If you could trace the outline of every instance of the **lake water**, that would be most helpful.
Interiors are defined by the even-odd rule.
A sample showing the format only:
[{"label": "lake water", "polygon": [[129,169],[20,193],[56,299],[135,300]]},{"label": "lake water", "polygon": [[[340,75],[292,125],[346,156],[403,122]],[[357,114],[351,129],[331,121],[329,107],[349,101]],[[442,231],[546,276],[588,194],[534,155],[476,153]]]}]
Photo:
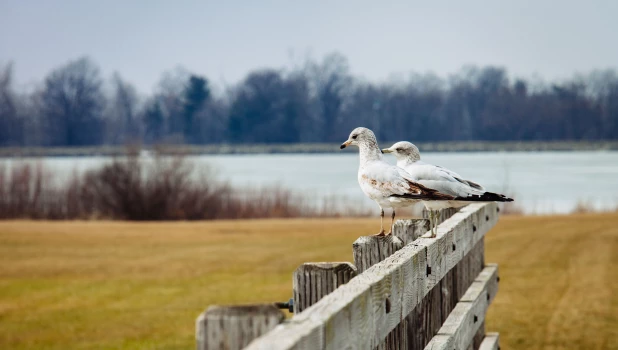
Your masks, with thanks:
[{"label": "lake water", "polygon": [[[571,211],[579,201],[585,201],[599,209],[615,208],[618,204],[618,152],[547,152],[525,153],[490,152],[472,153],[424,153],[422,160],[454,170],[465,178],[480,183],[488,190],[509,195],[528,213],[565,213]],[[355,201],[360,205],[371,208],[376,205],[362,194],[357,182],[358,154],[278,154],[256,155],[213,155],[188,157],[198,164],[214,168],[220,179],[228,180],[231,184],[242,187],[256,187],[278,185],[306,194],[312,198],[320,198],[333,195]],[[111,159],[107,157],[56,157],[42,159],[45,166],[61,178],[66,177],[74,171],[78,172],[97,167]],[[8,165],[16,159],[0,159],[0,164]],[[395,164],[394,157],[386,157],[390,163]]]}]

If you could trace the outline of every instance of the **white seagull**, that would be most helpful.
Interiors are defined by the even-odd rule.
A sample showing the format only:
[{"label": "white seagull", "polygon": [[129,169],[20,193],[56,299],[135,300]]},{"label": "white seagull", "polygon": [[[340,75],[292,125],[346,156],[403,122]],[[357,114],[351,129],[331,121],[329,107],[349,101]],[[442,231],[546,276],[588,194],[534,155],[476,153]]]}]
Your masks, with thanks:
[{"label": "white seagull", "polygon": [[[408,206],[421,200],[448,200],[454,197],[440,193],[415,182],[414,178],[403,169],[399,167],[391,165],[385,161],[374,134],[370,129],[359,127],[351,132],[348,139],[339,147],[342,149],[350,145],[359,146],[360,162],[358,173],[358,181],[363,192],[378,204],[381,209],[381,228],[378,237],[391,234],[396,208]],[[391,225],[390,231],[385,234],[383,226],[384,208],[392,208]]]},{"label": "white seagull", "polygon": [[430,201],[423,201],[423,203],[430,212],[430,218],[432,221],[432,237],[435,237],[436,216],[435,211],[447,208],[457,208],[462,207],[472,202],[489,202],[493,201],[502,202],[510,202],[514,200],[503,195],[485,191],[482,186],[474,182],[462,179],[460,175],[448,169],[426,163],[421,160],[419,149],[414,144],[404,141],[400,141],[391,146],[390,148],[382,149],[382,153],[391,153],[397,158],[397,166],[403,169],[411,176],[413,180],[430,189],[437,191],[442,194],[452,196],[452,200]]}]

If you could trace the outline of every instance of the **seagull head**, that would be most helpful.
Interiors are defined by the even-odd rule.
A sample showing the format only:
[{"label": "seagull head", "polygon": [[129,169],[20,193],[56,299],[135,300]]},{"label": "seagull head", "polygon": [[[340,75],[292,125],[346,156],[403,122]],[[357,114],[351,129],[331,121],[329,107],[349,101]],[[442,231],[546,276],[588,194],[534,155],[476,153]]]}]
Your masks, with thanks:
[{"label": "seagull head", "polygon": [[401,141],[394,144],[390,148],[381,149],[382,153],[391,153],[395,156],[397,160],[407,160],[416,161],[420,160],[420,153],[417,147],[413,144],[409,142],[405,141]]},{"label": "seagull head", "polygon": [[343,143],[340,147],[340,149],[343,149],[350,145],[358,146],[362,143],[370,141],[377,144],[376,139],[374,133],[370,129],[362,127],[356,127],[350,134],[348,140]]}]

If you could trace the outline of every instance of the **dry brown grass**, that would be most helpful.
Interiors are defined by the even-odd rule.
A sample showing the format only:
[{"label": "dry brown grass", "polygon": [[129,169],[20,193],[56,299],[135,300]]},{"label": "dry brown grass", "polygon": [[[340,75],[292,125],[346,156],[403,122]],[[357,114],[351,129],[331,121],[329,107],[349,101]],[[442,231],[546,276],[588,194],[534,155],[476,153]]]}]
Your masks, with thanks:
[{"label": "dry brown grass", "polygon": [[[378,218],[366,219],[303,219],[157,223],[94,222],[52,222],[8,221],[0,222],[0,349],[130,348],[186,349],[194,347],[194,319],[209,304],[285,301],[291,296],[291,273],[300,263],[308,261],[351,261],[351,244],[359,235],[377,232]],[[595,349],[618,348],[618,272],[618,213],[546,217],[504,217],[487,238],[487,262],[499,262],[501,273],[500,292],[491,308],[487,329],[501,331],[502,349]]]},{"label": "dry brown grass", "polygon": [[487,261],[500,263],[501,276],[500,290],[495,302],[490,308],[488,329],[500,330],[503,348],[532,349],[618,349],[618,253],[618,214],[581,214],[566,216],[529,217],[506,217],[501,219],[497,227],[489,235],[487,241]]}]

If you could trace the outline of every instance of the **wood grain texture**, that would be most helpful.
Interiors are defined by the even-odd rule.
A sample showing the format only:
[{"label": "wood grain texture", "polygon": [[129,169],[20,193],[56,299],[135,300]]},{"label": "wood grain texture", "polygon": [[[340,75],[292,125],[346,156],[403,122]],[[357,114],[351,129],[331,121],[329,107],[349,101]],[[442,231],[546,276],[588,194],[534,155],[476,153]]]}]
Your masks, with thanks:
[{"label": "wood grain texture", "polygon": [[[404,246],[403,242],[394,235],[384,236],[377,236],[376,235],[359,237],[353,244],[353,248],[354,264],[357,268],[359,273],[361,273],[377,263],[385,259]],[[397,325],[376,348],[382,350],[392,350],[407,349],[407,323],[405,319]],[[388,299],[385,306],[386,310],[390,308],[390,302]]]},{"label": "wood grain texture", "polygon": [[[374,265],[309,308],[293,317],[290,321],[278,326],[266,335],[254,340],[247,349],[340,349],[344,348],[373,349],[423,300],[449,271],[471,251],[490,228],[494,226],[498,218],[495,204],[475,203],[463,208],[439,226],[437,237],[432,239],[420,238],[399,250],[384,260]],[[456,243],[456,250],[452,249],[452,243]],[[441,302],[436,306],[441,309]]]},{"label": "wood grain texture", "polygon": [[485,337],[485,322],[483,321],[474,336],[473,339],[472,343],[469,345],[469,349],[474,350],[475,350],[479,349],[480,345]]},{"label": "wood grain texture", "polygon": [[239,350],[245,347],[253,340],[271,330],[285,319],[285,314],[272,304],[266,304],[264,305],[224,306],[212,306],[199,316],[196,322],[196,337],[198,350],[211,350],[215,349],[232,350]]},{"label": "wood grain texture", "polygon": [[404,246],[403,242],[397,237],[393,235],[383,236],[377,236],[376,235],[359,237],[353,244],[353,251],[354,265],[360,274],[372,266],[382,261]]},{"label": "wood grain texture", "polygon": [[487,334],[483,340],[480,345],[479,350],[496,350],[500,349],[499,344],[499,334],[497,333],[487,333]]},{"label": "wood grain texture", "polygon": [[357,275],[357,270],[355,266],[347,262],[319,262],[315,263],[304,263],[295,270],[293,274],[293,287],[294,309],[295,314],[301,312],[317,302],[340,286],[350,281],[353,277]]},{"label": "wood grain texture", "polygon": [[405,350],[409,348],[408,342],[407,329],[408,328],[407,319],[404,319],[387,336],[385,340],[378,345],[375,349],[378,350]]},{"label": "wood grain texture", "polygon": [[426,219],[410,219],[406,220],[398,220],[394,223],[393,228],[393,235],[399,238],[406,245],[412,242],[429,231],[430,227],[430,222]]},{"label": "wood grain texture", "polygon": [[[472,283],[476,277],[471,275],[470,270],[476,270],[477,276],[482,267],[470,265],[475,261],[481,261],[485,259],[478,255],[484,255],[484,237],[476,244],[474,248],[466,254],[463,259],[456,264],[441,280],[439,284],[434,287],[431,292],[427,294],[413,312],[406,317],[408,321],[408,348],[413,350],[424,349],[429,342],[438,332],[442,324],[462,297],[467,289]],[[436,307],[439,302],[440,308]],[[456,248],[457,247],[451,246],[451,249]]]},{"label": "wood grain texture", "polygon": [[468,289],[460,301],[453,310],[436,335],[425,348],[435,350],[442,349],[446,350],[455,349],[468,349],[474,346],[474,338],[484,322],[486,312],[489,305],[495,296],[497,289],[497,284],[498,270],[497,265],[488,265],[478,276]]},{"label": "wood grain texture", "polygon": [[[417,219],[397,220],[393,226],[393,235],[397,237],[403,241],[404,245],[407,245],[428,232],[430,228],[429,212],[427,210],[423,210],[423,219]],[[460,208],[449,208],[441,211],[441,215],[440,220],[436,219],[438,224],[440,224],[448,219],[457,212]]]}]

